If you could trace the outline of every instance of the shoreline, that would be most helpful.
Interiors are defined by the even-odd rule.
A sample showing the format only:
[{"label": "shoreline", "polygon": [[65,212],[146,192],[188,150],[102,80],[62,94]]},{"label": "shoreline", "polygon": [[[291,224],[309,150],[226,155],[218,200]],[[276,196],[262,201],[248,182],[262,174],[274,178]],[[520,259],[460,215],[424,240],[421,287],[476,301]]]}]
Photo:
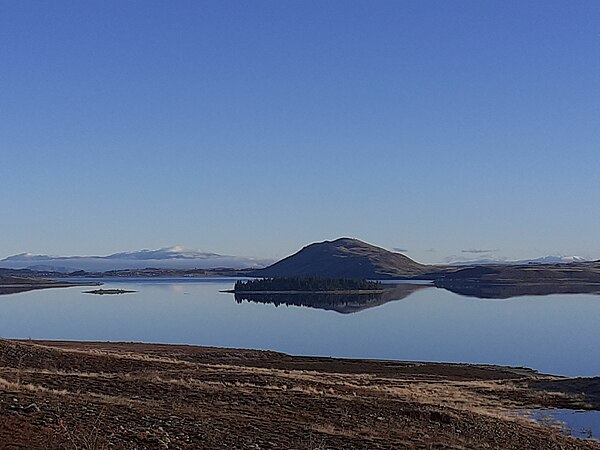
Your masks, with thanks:
[{"label": "shoreline", "polygon": [[41,281],[37,282],[29,282],[7,283],[0,283],[0,295],[6,295],[13,294],[35,290],[51,289],[56,288],[81,287],[90,287],[103,285],[105,283],[99,282],[60,282],[47,280]]},{"label": "shoreline", "polygon": [[20,445],[33,450],[82,446],[79,437],[95,436],[98,444],[117,449],[136,448],[233,448],[283,449],[288,448],[404,448],[453,447],[512,449],[562,448],[569,449],[600,449],[600,442],[574,439],[515,413],[538,407],[600,408],[599,378],[570,378],[538,373],[533,369],[485,365],[294,356],[271,351],[167,344],[57,341],[0,340],[0,441],[6,445]]}]

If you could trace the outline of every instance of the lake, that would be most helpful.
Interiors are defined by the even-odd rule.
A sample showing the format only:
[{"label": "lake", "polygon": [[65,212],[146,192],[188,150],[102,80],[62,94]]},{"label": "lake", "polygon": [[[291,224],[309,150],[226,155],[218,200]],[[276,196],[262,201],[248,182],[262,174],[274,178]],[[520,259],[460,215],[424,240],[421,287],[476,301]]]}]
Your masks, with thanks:
[{"label": "lake", "polygon": [[399,300],[373,303],[362,309],[353,304],[327,310],[302,306],[290,306],[250,301],[236,302],[234,295],[218,292],[233,287],[235,279],[222,279],[104,280],[104,289],[130,289],[138,292],[124,295],[95,295],[82,293],[90,288],[80,287],[44,290],[0,296],[0,336],[6,338],[112,341],[135,341],[265,349],[303,355],[498,364],[530,367],[546,373],[574,376],[600,376],[600,334],[598,326],[600,315],[600,296],[584,294],[566,294],[516,297],[504,300],[487,300],[461,296],[442,289],[422,285],[417,288],[405,288]]},{"label": "lake", "polygon": [[520,414],[529,417],[546,426],[553,426],[559,430],[562,434],[577,437],[583,439],[593,439],[597,440],[600,435],[600,411],[579,410],[565,409],[536,409],[522,412]]}]

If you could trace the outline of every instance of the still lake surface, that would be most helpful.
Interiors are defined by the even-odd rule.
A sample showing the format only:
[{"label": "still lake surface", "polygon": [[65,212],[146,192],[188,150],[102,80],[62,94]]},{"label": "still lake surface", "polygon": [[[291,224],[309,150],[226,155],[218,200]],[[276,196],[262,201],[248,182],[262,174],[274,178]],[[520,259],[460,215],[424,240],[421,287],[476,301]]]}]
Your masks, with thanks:
[{"label": "still lake surface", "polygon": [[131,341],[174,343],[276,350],[297,355],[303,355],[498,364],[530,367],[546,373],[574,376],[600,376],[600,296],[563,294],[543,296],[525,296],[502,300],[487,300],[461,296],[436,287],[421,287],[401,299],[348,314],[315,308],[234,301],[234,295],[218,291],[232,288],[235,279],[138,279],[104,280],[103,289],[132,289],[137,293],[118,295],[95,295],[82,293],[91,288],[79,287],[43,290],[0,296],[0,337],[64,340]]}]

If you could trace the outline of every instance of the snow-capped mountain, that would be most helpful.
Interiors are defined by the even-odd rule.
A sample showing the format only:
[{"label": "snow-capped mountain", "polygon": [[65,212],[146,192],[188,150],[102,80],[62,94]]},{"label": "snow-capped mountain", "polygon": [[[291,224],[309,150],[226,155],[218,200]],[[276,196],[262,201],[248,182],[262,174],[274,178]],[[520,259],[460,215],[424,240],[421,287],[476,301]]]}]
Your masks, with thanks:
[{"label": "snow-capped mountain", "polygon": [[268,265],[273,261],[252,258],[232,256],[185,249],[181,247],[169,247],[156,250],[146,250],[117,253],[105,256],[62,256],[40,255],[26,253],[10,256],[0,261],[0,267],[17,269],[26,268],[37,270],[53,270],[63,272],[67,272],[79,270],[103,272],[101,271],[124,269],[160,268],[171,269],[191,269],[198,268],[202,269],[222,267],[239,269],[240,268],[259,268]]},{"label": "snow-capped mountain", "polygon": [[586,259],[578,256],[548,256],[530,260],[524,260],[519,263],[547,264],[568,263],[575,263],[586,262]]},{"label": "snow-capped mountain", "polygon": [[577,256],[568,256],[552,255],[534,259],[512,260],[494,257],[471,260],[459,260],[451,261],[447,264],[456,266],[463,265],[480,265],[503,264],[510,265],[533,264],[559,264],[580,263],[588,261],[584,258]]}]

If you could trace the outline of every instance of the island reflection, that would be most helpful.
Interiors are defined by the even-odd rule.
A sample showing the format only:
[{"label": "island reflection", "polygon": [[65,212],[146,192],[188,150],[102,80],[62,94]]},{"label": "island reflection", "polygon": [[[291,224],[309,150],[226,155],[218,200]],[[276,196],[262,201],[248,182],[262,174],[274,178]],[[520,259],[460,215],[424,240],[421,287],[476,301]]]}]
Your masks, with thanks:
[{"label": "island reflection", "polygon": [[307,293],[284,294],[270,293],[247,293],[239,292],[234,294],[236,303],[249,302],[267,304],[271,304],[277,307],[281,305],[290,306],[301,306],[333,311],[343,314],[349,314],[359,312],[370,308],[377,307],[389,302],[403,299],[417,291],[422,289],[431,288],[433,285],[423,284],[400,284],[396,285],[385,285],[382,293],[353,294]]}]

